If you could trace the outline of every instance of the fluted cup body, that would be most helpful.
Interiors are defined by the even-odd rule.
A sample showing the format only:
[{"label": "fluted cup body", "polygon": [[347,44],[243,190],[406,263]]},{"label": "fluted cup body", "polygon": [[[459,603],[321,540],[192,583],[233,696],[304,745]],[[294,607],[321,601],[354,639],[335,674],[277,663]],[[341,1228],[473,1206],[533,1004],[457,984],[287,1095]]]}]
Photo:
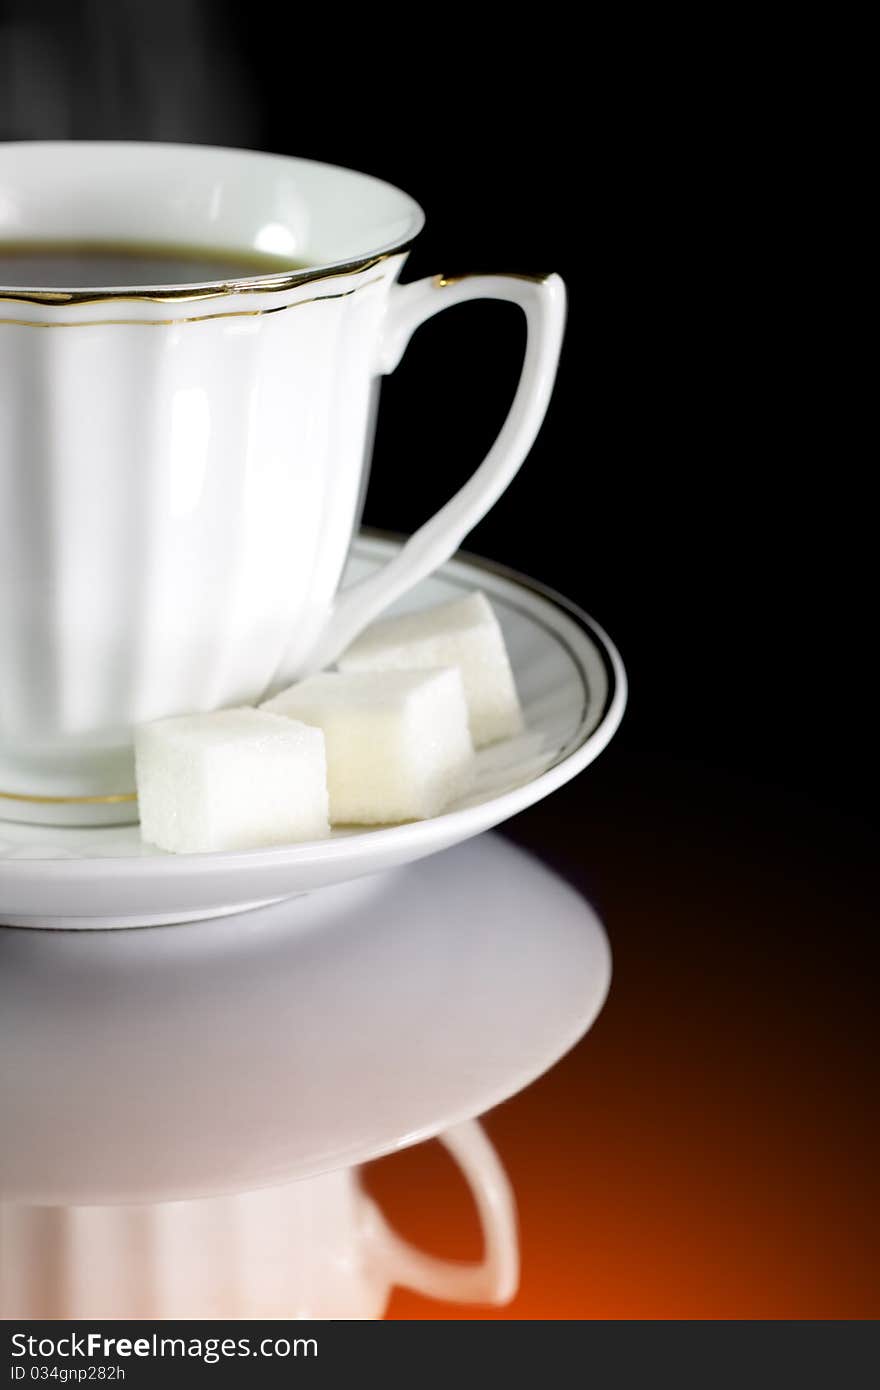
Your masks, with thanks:
[{"label": "fluted cup body", "polygon": [[[289,280],[140,293],[23,294],[0,291],[0,814],[23,819],[133,819],[132,728],[159,716],[252,702],[305,669],[338,587],[364,490],[378,385],[377,355],[385,306],[406,254],[392,251]],[[320,165],[256,155],[170,147],[52,146],[9,146],[0,156],[0,235],[36,235],[48,224],[54,236],[169,237],[202,244],[258,246],[267,228],[309,257],[312,207],[326,198]],[[390,198],[390,222],[373,236],[401,239]],[[337,259],[348,251],[331,227],[323,233]],[[64,178],[65,159],[79,171],[78,181]],[[370,233],[362,228],[351,247],[367,245]]]},{"label": "fluted cup body", "polygon": [[[289,270],[206,285],[0,287],[0,818],[91,824],[136,819],[132,740],[136,725],[160,717],[257,701],[283,684],[331,663],[364,626],[447,561],[516,475],[540,429],[554,383],[565,321],[565,286],[556,274],[437,275],[400,286],[396,281],[424,215],[408,195],[367,175],[294,158],[193,146],[37,142],[0,145],[0,242],[154,243],[281,254]],[[477,299],[507,300],[523,311],[527,329],[522,371],[508,414],[489,452],[466,483],[381,569],[340,592],[340,582],[366,487],[380,376],[394,370],[413,332],[436,312]]]}]

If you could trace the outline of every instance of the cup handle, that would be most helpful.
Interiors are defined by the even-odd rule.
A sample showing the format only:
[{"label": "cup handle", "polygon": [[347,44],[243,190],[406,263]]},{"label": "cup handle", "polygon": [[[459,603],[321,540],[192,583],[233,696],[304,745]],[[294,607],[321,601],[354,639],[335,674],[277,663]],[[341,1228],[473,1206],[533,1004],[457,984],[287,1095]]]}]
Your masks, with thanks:
[{"label": "cup handle", "polygon": [[474,1196],[483,1233],[485,1249],[481,1262],[471,1264],[441,1259],[424,1254],[402,1238],[390,1226],[374,1204],[370,1203],[372,1250],[391,1283],[406,1287],[431,1298],[453,1302],[502,1304],[510,1301],[517,1289],[519,1274],[519,1258],[515,1204],[511,1187],[496,1152],[478,1121],[467,1121],[438,1136],[462,1171]]},{"label": "cup handle", "polygon": [[449,559],[469,532],[497,500],[522,465],[542,424],[553,388],[564,330],[566,297],[564,283],[558,275],[527,276],[497,275],[436,276],[392,288],[377,372],[386,375],[396,368],[416,327],[439,311],[473,299],[496,299],[516,303],[524,312],[527,324],[527,341],[521,376],[510,411],[490,452],[465,485],[426,523],[411,536],[397,555],[377,572],[338,593],[328,625],[308,664],[310,671],[329,666],[368,623],[395,600]]}]

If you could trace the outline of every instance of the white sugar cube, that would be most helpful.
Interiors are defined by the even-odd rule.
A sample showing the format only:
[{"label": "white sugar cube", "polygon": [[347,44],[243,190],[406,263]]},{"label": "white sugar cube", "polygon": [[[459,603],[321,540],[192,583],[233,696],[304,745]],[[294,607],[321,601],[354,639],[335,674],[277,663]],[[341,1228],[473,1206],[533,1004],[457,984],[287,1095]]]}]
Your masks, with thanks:
[{"label": "white sugar cube", "polygon": [[136,732],[136,774],[142,838],[170,852],[198,852],[245,849],[319,838],[329,834],[325,749],[321,730],[263,711],[243,708],[169,718],[142,725]]},{"label": "white sugar cube", "polygon": [[347,672],[372,670],[419,669],[441,666],[457,666],[461,670],[469,713],[470,731],[477,748],[523,731],[523,716],[500,624],[484,594],[476,592],[463,599],[415,612],[380,620],[365,631],[338,660],[339,670]]},{"label": "white sugar cube", "polygon": [[304,680],[268,701],[262,708],[321,727],[326,740],[331,822],[336,823],[388,823],[432,817],[469,788],[474,774],[474,756],[460,671],[448,668],[430,671],[323,673]]}]

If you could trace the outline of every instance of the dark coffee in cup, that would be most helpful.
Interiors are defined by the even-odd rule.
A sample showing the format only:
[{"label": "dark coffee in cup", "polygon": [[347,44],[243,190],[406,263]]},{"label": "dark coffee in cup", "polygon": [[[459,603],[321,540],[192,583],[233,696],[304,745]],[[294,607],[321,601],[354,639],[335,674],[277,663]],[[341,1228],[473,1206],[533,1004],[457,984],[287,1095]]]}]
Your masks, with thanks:
[{"label": "dark coffee in cup", "polygon": [[7,242],[0,239],[0,286],[51,289],[164,286],[223,282],[290,271],[298,268],[290,259],[246,249],[216,249],[184,245],[118,242],[38,241]]}]

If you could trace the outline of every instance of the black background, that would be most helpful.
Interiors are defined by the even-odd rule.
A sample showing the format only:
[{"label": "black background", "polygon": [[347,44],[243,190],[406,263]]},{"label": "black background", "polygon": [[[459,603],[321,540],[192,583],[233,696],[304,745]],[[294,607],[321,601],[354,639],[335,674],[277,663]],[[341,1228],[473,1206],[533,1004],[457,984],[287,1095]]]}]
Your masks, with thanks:
[{"label": "black background", "polygon": [[[826,310],[835,288],[820,222],[821,198],[791,178],[810,153],[772,105],[732,81],[716,36],[695,66],[622,18],[618,32],[537,10],[481,26],[464,8],[421,28],[413,16],[215,4],[22,4],[0,0],[0,56],[17,75],[0,98],[0,137],[166,138],[246,145],[358,167],[406,188],[428,216],[403,278],[468,270],[557,270],[569,284],[570,316],[557,389],[542,433],[519,477],[466,544],[561,590],[597,617],[621,647],[632,689],[621,733],[588,775],[514,822],[509,832],[559,864],[600,902],[616,950],[647,1001],[662,918],[668,989],[684,962],[716,997],[719,1027],[733,1026],[721,962],[787,1003],[776,1019],[780,1048],[808,1029],[812,1055],[827,1054],[870,1095],[877,1033],[868,1026],[876,974],[875,539],[868,452],[852,424],[860,378]],[[466,478],[491,443],[515,387],[523,332],[514,308],[475,304],[438,317],[420,331],[384,390],[366,521],[409,533]],[[779,1087],[809,1087],[793,1060]],[[765,1018],[766,1055],[774,1053],[772,1010]],[[663,1030],[645,1003],[644,1029]]]}]

